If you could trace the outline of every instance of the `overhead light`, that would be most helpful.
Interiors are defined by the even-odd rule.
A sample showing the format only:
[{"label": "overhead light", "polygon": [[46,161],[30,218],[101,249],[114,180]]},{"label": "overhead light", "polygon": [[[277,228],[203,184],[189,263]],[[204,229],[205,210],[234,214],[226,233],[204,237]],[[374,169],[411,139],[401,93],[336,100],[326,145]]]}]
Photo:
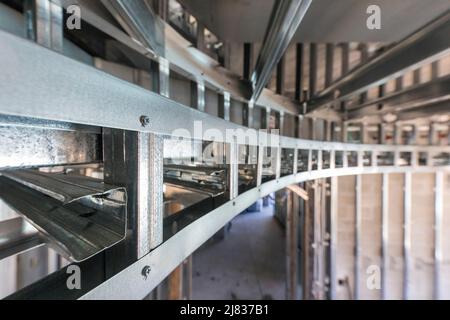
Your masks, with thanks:
[{"label": "overhead light", "polygon": [[432,122],[436,122],[440,123],[447,122],[450,120],[450,116],[448,115],[435,115],[430,118]]},{"label": "overhead light", "polygon": [[383,118],[384,122],[391,123],[395,122],[396,120],[397,122],[398,117],[397,115],[392,113],[388,113],[388,114],[383,115]]}]

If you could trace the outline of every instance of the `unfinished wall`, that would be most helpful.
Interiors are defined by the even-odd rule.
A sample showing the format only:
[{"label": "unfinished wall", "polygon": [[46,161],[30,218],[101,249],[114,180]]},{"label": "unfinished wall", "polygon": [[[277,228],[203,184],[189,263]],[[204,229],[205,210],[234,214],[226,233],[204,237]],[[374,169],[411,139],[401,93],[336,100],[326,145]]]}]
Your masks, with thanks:
[{"label": "unfinished wall", "polygon": [[434,217],[435,201],[434,196],[435,174],[414,174],[412,177],[412,188],[413,192],[411,202],[412,215],[411,220],[412,239],[411,244],[411,260],[412,258],[409,288],[410,292],[409,297],[412,299],[433,299],[433,293],[434,255]]},{"label": "unfinished wall", "polygon": [[342,283],[337,288],[336,295],[338,299],[346,300],[347,299],[352,299],[354,284],[354,261],[355,215],[355,189],[356,179],[353,175],[346,177],[342,177],[338,179],[338,224],[337,229],[338,234],[337,257],[336,265],[337,267],[337,279]]},{"label": "unfinished wall", "polygon": [[386,281],[386,299],[398,300],[403,298],[403,241],[404,233],[402,227],[403,223],[404,201],[403,203],[404,174],[389,174],[388,187],[389,193],[388,208],[389,212],[388,221],[388,247],[387,249],[388,255]]},{"label": "unfinished wall", "polygon": [[[432,173],[417,173],[412,175],[411,186],[411,222],[410,227],[411,233],[410,266],[407,290],[409,299],[433,299],[435,292],[435,262],[434,258],[435,250],[435,191],[436,175]],[[382,299],[382,290],[370,290],[366,284],[368,277],[367,268],[372,265],[378,265],[382,271],[381,249],[382,239],[382,175],[364,175],[362,179],[361,209],[362,216],[361,223],[360,246],[359,299]],[[387,207],[389,212],[387,222],[388,232],[386,283],[385,293],[387,299],[404,299],[404,272],[405,268],[404,255],[404,174],[388,174],[388,199]],[[354,294],[355,252],[355,236],[356,198],[355,177],[340,177],[338,181],[338,207],[337,278],[338,284],[336,293],[337,299],[349,299],[349,291],[344,280],[349,278],[350,288]],[[450,175],[446,174],[444,179],[443,202],[442,247],[441,279],[439,283],[441,290],[441,298],[450,299],[450,220]]]},{"label": "unfinished wall", "polygon": [[381,235],[382,213],[382,175],[378,174],[376,175],[365,175],[361,177],[362,182],[361,189],[362,193],[361,214],[361,220],[360,257],[360,271],[359,269],[360,279],[359,283],[360,289],[360,296],[369,299],[377,300],[381,298],[381,290],[370,290],[366,284],[367,280],[367,271],[371,265],[381,266],[381,245],[382,239]]}]

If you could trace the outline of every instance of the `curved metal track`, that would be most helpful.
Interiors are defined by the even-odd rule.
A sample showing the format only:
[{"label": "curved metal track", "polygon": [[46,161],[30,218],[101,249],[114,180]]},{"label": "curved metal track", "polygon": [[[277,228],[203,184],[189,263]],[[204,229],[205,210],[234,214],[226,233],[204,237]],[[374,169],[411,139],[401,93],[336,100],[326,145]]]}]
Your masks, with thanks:
[{"label": "curved metal track", "polygon": [[[389,167],[362,167],[318,170],[309,172],[304,172],[267,182],[258,187],[243,193],[233,200],[212,211],[203,217],[188,226],[170,239],[137,262],[85,295],[80,299],[143,299],[180,264],[230,221],[250,206],[257,200],[274,192],[290,185],[316,179],[350,175],[367,174],[422,172],[450,172],[450,167],[398,167],[393,166]],[[148,266],[152,269],[148,278],[144,279],[141,274],[143,269]]]}]

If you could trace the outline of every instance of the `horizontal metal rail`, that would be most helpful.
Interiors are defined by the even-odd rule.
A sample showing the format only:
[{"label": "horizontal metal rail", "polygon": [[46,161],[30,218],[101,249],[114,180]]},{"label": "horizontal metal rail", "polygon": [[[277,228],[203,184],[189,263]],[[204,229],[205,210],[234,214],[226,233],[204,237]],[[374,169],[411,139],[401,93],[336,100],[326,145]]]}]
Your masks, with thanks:
[{"label": "horizontal metal rail", "polygon": [[[3,66],[0,76],[0,115],[15,116],[100,127],[123,129],[131,131],[148,132],[166,136],[181,137],[202,140],[213,132],[215,142],[235,143],[237,134],[252,134],[251,129],[224,120],[190,108],[101,71],[56,53],[27,40],[17,37],[6,32],[0,31],[0,61]],[[339,150],[362,151],[366,150],[397,151],[442,150],[442,147],[392,146],[346,144],[330,142],[318,142],[287,137],[256,131],[258,138],[248,140],[249,144],[286,148],[329,150]],[[141,123],[144,117],[149,120],[145,124]]]}]

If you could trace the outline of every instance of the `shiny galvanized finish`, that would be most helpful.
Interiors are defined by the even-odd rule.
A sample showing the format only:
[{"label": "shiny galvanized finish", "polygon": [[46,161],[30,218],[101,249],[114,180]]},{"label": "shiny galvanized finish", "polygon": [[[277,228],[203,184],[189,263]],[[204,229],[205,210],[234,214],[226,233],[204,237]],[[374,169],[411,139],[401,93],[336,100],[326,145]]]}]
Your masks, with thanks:
[{"label": "shiny galvanized finish", "polygon": [[28,38],[35,41],[39,44],[50,49],[60,52],[62,52],[63,48],[63,12],[61,6],[58,4],[49,0],[25,0],[25,6],[27,29],[27,34]]},{"label": "shiny galvanized finish", "polygon": [[37,230],[20,217],[0,221],[0,260],[29,250],[36,247],[44,245],[44,242]]},{"label": "shiny galvanized finish", "polygon": [[132,1],[124,0],[100,0],[103,4],[127,32],[130,36],[139,41],[146,47],[151,49],[161,57],[165,57],[164,24],[162,20],[155,14],[149,4],[143,0],[136,0]]},{"label": "shiny galvanized finish", "polygon": [[337,273],[337,259],[338,237],[338,204],[338,177],[331,177],[331,202],[330,215],[331,219],[330,224],[331,231],[330,238],[330,281],[331,299],[336,300],[337,296],[337,292],[336,294],[338,284]]},{"label": "shiny galvanized finish", "polygon": [[125,238],[126,222],[126,193],[124,189],[107,185],[93,179],[74,175],[51,174],[33,171],[18,170],[5,172],[0,175],[0,196],[5,202],[28,220],[33,226],[37,228],[50,244],[58,250],[64,257],[77,262],[83,261],[116,244]]},{"label": "shiny galvanized finish", "polygon": [[102,159],[100,148],[100,143],[101,139],[99,134],[91,132],[60,129],[58,128],[51,128],[52,124],[43,123],[40,126],[38,121],[34,128],[21,122],[4,124],[5,122],[0,120],[0,169],[5,169],[29,167],[93,163],[100,162]]},{"label": "shiny galvanized finish", "polygon": [[263,89],[267,84],[275,67],[281,59],[297,30],[311,3],[311,0],[288,0],[275,2],[270,21],[259,57],[256,64],[254,73],[251,78],[253,91],[250,101],[257,102]]}]

